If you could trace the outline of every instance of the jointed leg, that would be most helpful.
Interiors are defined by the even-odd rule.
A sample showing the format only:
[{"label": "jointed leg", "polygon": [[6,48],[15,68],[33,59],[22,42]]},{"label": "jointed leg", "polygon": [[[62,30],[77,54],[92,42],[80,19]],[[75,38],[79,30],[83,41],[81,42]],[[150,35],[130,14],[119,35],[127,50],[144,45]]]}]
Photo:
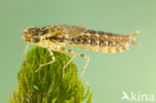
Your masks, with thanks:
[{"label": "jointed leg", "polygon": [[76,53],[73,52],[69,50],[68,53],[70,52],[70,54],[73,54],[72,58],[64,65],[63,70],[63,77],[64,79],[65,72],[65,68],[73,61],[76,56]]},{"label": "jointed leg", "polygon": [[86,62],[82,71],[81,76],[82,80],[86,82],[85,83],[90,87],[90,85],[87,80],[85,80],[84,75],[86,69],[89,62],[89,56],[87,56],[82,54],[78,55],[82,57],[82,58],[86,59]]},{"label": "jointed leg", "polygon": [[39,72],[37,71],[41,70],[42,67],[53,63],[54,61],[55,63],[55,57],[51,49],[48,48],[48,50],[52,59],[53,60],[49,62],[44,64],[40,64],[40,67],[34,72]]},{"label": "jointed leg", "polygon": [[65,53],[68,53],[74,55],[72,57],[66,64],[63,68],[63,76],[64,78],[65,69],[73,60],[76,56],[79,56],[85,59],[86,59],[86,63],[82,71],[81,76],[82,80],[88,85],[86,86],[90,86],[88,82],[86,82],[88,81],[84,79],[84,74],[86,69],[89,62],[89,57],[85,55],[79,53],[66,49],[61,49],[59,50],[55,50],[57,51]]},{"label": "jointed leg", "polygon": [[60,49],[56,50],[56,51],[64,53],[72,54],[73,55],[71,59],[64,65],[63,70],[63,77],[64,79],[65,71],[66,67],[73,61],[77,54],[75,54],[77,53],[70,50],[66,49]]}]

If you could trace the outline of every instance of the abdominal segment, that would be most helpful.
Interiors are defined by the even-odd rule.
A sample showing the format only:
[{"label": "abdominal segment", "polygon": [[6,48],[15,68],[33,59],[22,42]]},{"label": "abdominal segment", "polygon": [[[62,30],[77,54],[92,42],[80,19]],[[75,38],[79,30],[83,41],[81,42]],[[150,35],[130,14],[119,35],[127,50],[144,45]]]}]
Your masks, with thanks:
[{"label": "abdominal segment", "polygon": [[89,30],[85,32],[80,35],[75,36],[73,37],[69,37],[68,44],[69,47],[85,49],[96,51],[103,52],[107,52],[111,53],[116,52],[120,52],[124,50],[128,49],[128,47],[133,41],[128,35],[124,36],[126,35],[111,34],[113,33],[103,32],[99,31],[99,32],[91,30]]}]

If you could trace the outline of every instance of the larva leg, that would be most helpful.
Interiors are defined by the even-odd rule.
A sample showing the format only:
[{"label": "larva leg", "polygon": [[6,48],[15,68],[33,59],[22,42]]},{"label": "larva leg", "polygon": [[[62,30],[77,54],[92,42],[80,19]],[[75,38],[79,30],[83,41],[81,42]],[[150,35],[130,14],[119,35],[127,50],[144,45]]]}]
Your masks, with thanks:
[{"label": "larva leg", "polygon": [[65,66],[64,64],[63,71],[63,77],[64,79],[65,72],[65,68],[73,61],[76,56],[76,53],[73,52],[69,50],[68,53],[71,52],[69,53],[74,55],[72,57],[66,64]]},{"label": "larva leg", "polygon": [[84,74],[86,69],[89,62],[89,56],[88,56],[81,54],[80,55],[82,58],[86,59],[86,62],[82,71],[81,76],[82,80],[86,82],[85,83],[89,86],[87,87],[90,87],[90,85],[86,79],[85,81]]},{"label": "larva leg", "polygon": [[48,48],[48,50],[52,59],[50,62],[44,64],[40,64],[40,67],[34,72],[39,72],[37,71],[41,70],[41,68],[47,65],[54,63],[55,61],[56,60],[54,55],[51,49]]},{"label": "larva leg", "polygon": [[73,55],[71,59],[64,65],[63,70],[63,77],[64,79],[65,72],[65,68],[73,61],[77,54],[77,53],[67,49],[56,49],[54,50],[59,52],[71,54]]},{"label": "larva leg", "polygon": [[26,46],[23,54],[22,57],[24,57],[27,50],[29,46],[29,44],[26,45],[28,46]]},{"label": "larva leg", "polygon": [[64,78],[65,69],[73,60],[76,56],[79,56],[85,59],[86,59],[86,64],[85,64],[81,74],[81,79],[88,85],[86,86],[90,86],[87,80],[84,79],[84,74],[86,69],[89,62],[89,57],[85,55],[79,53],[66,49],[61,49],[59,50],[55,50],[57,51],[65,53],[72,54],[73,56],[72,57],[66,64],[63,68],[63,76]]}]

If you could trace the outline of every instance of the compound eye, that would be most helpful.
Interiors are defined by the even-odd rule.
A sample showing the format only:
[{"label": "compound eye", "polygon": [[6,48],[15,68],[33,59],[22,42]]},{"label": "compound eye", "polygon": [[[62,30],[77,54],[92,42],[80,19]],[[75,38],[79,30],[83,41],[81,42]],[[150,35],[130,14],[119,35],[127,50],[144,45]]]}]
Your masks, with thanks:
[{"label": "compound eye", "polygon": [[34,31],[34,28],[29,28],[28,31],[29,35],[30,34]]},{"label": "compound eye", "polygon": [[29,28],[28,31],[29,34],[37,35],[40,30],[41,29],[37,28],[33,27],[34,28]]}]

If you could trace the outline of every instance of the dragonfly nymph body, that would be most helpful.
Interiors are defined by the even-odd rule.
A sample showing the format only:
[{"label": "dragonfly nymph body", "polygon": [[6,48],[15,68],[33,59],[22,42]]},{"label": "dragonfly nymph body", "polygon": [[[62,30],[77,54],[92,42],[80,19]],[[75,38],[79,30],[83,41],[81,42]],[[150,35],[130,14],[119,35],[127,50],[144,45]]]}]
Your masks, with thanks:
[{"label": "dragonfly nymph body", "polygon": [[47,48],[53,60],[45,64],[41,64],[38,70],[39,70],[44,66],[51,64],[55,61],[55,57],[53,54],[52,50],[60,52],[65,53],[73,54],[73,56],[63,68],[63,78],[64,76],[64,71],[65,69],[76,56],[80,56],[86,59],[87,61],[85,65],[81,74],[81,78],[85,81],[88,86],[89,86],[89,83],[85,80],[83,76],[86,68],[89,62],[89,57],[85,55],[66,49],[65,48],[67,47],[84,49],[93,50],[91,51],[106,52],[111,53],[116,52],[120,52],[127,49],[131,45],[136,45],[135,40],[136,39],[132,37],[139,33],[140,32],[133,33],[129,35],[123,35],[115,34],[108,32],[96,31],[92,30],[88,30],[85,28],[81,26],[61,25],[53,25],[49,26],[40,28],[36,27],[29,27],[24,30],[24,34],[22,35],[22,39],[29,44],[33,44],[44,48]]}]

